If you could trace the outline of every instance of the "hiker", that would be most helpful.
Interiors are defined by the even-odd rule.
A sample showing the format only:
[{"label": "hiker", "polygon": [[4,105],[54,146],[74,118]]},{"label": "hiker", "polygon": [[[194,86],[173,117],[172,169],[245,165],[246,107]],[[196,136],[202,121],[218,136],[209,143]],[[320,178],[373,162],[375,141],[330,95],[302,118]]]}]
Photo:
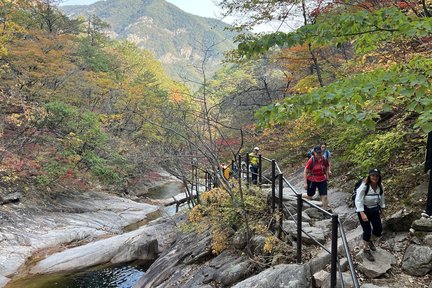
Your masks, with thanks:
[{"label": "hiker", "polygon": [[241,178],[244,179],[247,177],[247,165],[245,161],[241,161]]},{"label": "hiker", "polygon": [[229,181],[230,177],[230,169],[225,163],[221,163],[221,167],[223,176],[225,179],[225,180]]},{"label": "hiker", "polygon": [[381,181],[382,181],[380,169],[374,168],[370,169],[368,177],[364,179],[364,180],[360,186],[356,191],[355,203],[356,209],[363,231],[364,253],[365,257],[370,261],[376,261],[371,251],[377,251],[373,241],[380,237],[383,229],[382,226],[381,217],[384,217],[383,208],[385,208],[384,196],[383,192],[384,192]]},{"label": "hiker", "polygon": [[328,162],[322,155],[321,146],[317,146],[313,148],[313,154],[308,160],[304,170],[304,187],[308,192],[302,197],[311,200],[316,191],[316,188],[318,188],[319,193],[322,203],[324,209],[331,212],[328,205],[327,188],[327,181],[329,177],[329,167]]},{"label": "hiker", "polygon": [[324,159],[326,159],[329,165],[329,176],[331,176],[332,175],[330,162],[331,154],[329,150],[327,149],[327,145],[324,141],[323,143],[321,143],[322,157],[323,155]]},{"label": "hiker", "polygon": [[252,152],[248,154],[250,167],[252,182],[252,183],[256,185],[257,183],[258,175],[259,163],[259,157],[258,153],[259,151],[259,147],[255,147],[253,151],[254,152]]}]

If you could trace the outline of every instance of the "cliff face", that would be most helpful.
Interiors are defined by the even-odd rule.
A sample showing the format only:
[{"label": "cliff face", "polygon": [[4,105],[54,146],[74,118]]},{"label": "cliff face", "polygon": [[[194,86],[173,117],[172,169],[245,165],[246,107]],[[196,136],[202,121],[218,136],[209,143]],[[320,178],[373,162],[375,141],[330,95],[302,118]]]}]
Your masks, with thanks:
[{"label": "cliff face", "polygon": [[230,26],[219,20],[192,15],[181,10],[174,5],[162,0],[109,0],[97,2],[91,5],[65,6],[61,7],[68,16],[74,17],[95,15],[107,22],[110,26],[107,32],[112,38],[125,39],[153,52],[159,60],[163,63],[169,74],[178,79],[184,76],[197,80],[200,74],[192,66],[200,65],[205,60],[210,73],[215,72],[223,57],[223,52],[234,48],[233,40],[234,34],[224,29]]}]

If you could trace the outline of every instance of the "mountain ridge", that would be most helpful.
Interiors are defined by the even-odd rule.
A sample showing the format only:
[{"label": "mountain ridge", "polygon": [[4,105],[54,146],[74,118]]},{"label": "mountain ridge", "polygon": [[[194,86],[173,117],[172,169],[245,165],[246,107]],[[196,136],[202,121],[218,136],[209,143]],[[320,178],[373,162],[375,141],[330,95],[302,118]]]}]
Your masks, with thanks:
[{"label": "mountain ridge", "polygon": [[110,37],[116,39],[124,39],[134,43],[140,47],[152,51],[158,60],[162,63],[169,74],[177,79],[186,77],[195,81],[201,78],[199,74],[193,66],[201,65],[203,61],[207,61],[208,72],[213,73],[219,67],[225,52],[234,48],[233,40],[235,33],[228,31],[229,25],[217,19],[198,16],[184,11],[172,4],[163,0],[109,0],[105,1],[99,1],[89,5],[69,5],[59,7],[70,17],[96,15],[111,26],[107,32]]}]

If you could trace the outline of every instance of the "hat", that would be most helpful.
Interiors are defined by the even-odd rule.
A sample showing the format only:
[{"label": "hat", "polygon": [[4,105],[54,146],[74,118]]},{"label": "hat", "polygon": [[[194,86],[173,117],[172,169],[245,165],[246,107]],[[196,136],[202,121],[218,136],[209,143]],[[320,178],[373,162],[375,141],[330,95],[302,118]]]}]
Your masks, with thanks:
[{"label": "hat", "polygon": [[254,150],[259,150],[259,147],[255,147]]},{"label": "hat", "polygon": [[322,150],[320,146],[315,146],[313,149],[314,152],[318,153],[322,153]]},{"label": "hat", "polygon": [[381,174],[380,170],[376,168],[373,168],[369,170],[369,175],[381,175]]}]

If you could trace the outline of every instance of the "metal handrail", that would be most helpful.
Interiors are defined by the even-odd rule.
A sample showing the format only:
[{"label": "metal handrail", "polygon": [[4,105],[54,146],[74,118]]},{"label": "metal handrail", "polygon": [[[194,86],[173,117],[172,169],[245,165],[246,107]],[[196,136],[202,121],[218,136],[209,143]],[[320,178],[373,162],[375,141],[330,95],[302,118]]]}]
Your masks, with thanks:
[{"label": "metal handrail", "polygon": [[[350,272],[353,283],[356,288],[360,287],[358,280],[356,276],[354,267],[349,249],[348,241],[347,241],[343,227],[343,225],[337,215],[330,213],[324,209],[313,203],[307,200],[303,199],[301,201],[333,218],[332,222],[336,223],[341,236],[342,244],[345,254],[346,254]],[[265,157],[260,156],[260,158],[266,161],[271,162],[275,162],[275,170],[277,170],[278,177],[282,176],[282,186],[285,182],[291,190],[292,190],[296,197],[300,197],[301,193],[297,192],[295,188],[291,184],[284,176],[277,162],[273,160]],[[343,287],[345,287],[342,275],[342,271],[339,259],[338,260],[337,256],[332,255],[332,257],[337,259],[332,259],[332,269],[335,269],[337,265],[338,272],[340,276],[340,281]],[[332,254],[333,253],[329,250],[308,233],[301,228],[300,231],[306,235],[320,246],[324,250],[328,253]],[[286,206],[282,203],[282,209],[288,212],[291,218],[295,221],[296,225],[301,227],[298,222]],[[337,228],[336,231],[336,235],[332,235],[335,241],[332,245],[332,250],[335,249],[337,250]],[[331,285],[334,286],[336,285],[336,278],[335,273],[332,273],[331,278]],[[297,239],[297,241],[301,241],[301,239]],[[333,263],[333,260],[335,260],[336,263]],[[274,174],[273,176],[275,179],[276,177]],[[334,234],[335,230],[331,232]],[[273,181],[277,182],[274,178]]]},{"label": "metal handrail", "polygon": [[[275,211],[276,185],[276,179],[279,179],[279,205],[279,210],[283,215],[282,211],[287,211],[291,219],[295,221],[297,228],[297,261],[301,263],[301,258],[302,242],[301,244],[302,232],[311,239],[325,251],[331,255],[331,287],[336,287],[336,273],[339,273],[342,287],[345,287],[343,280],[341,266],[337,254],[337,232],[340,231],[340,234],[344,251],[346,255],[350,270],[351,277],[355,288],[359,288],[360,287],[355,271],[343,226],[337,214],[333,214],[325,210],[319,206],[309,201],[302,198],[302,193],[299,193],[283,175],[282,171],[276,161],[259,155],[259,172],[257,173],[249,171],[249,157],[246,153],[246,183],[249,184],[251,175],[257,176],[258,184],[261,184],[263,178],[272,183],[272,210]],[[332,245],[330,250],[320,243],[301,227],[301,214],[303,202],[329,216],[332,218]],[[294,216],[282,201],[283,189],[284,183],[290,188],[294,195],[288,197],[295,197],[297,201],[297,220]],[[272,163],[272,180],[262,175],[263,160]],[[238,165],[239,176],[241,180],[242,173],[241,164],[242,156],[239,154]],[[282,218],[281,216],[278,235],[279,238],[281,232],[288,233],[282,229]],[[236,164],[236,161],[231,162]]]}]

